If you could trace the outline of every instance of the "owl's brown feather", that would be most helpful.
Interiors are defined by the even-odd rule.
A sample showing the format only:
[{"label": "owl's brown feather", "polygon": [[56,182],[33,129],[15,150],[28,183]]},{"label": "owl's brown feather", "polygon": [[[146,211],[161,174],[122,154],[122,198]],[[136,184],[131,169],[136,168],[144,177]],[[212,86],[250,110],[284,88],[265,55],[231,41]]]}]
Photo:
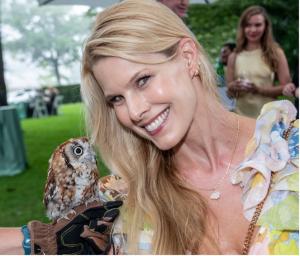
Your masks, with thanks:
[{"label": "owl's brown feather", "polygon": [[47,182],[44,191],[44,195],[43,202],[46,208],[47,208],[49,202],[54,196],[54,192],[56,185],[55,181],[55,177],[53,173],[52,168],[50,168],[48,169],[48,173]]}]

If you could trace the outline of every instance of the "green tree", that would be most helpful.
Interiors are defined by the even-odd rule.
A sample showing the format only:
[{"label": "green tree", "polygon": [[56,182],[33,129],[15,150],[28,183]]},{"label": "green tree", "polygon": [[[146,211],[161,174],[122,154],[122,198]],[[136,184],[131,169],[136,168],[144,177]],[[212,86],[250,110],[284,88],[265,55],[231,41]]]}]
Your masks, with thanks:
[{"label": "green tree", "polygon": [[66,77],[61,73],[61,68],[69,66],[80,59],[80,54],[83,41],[89,29],[90,19],[83,15],[74,15],[70,14],[70,7],[53,6],[39,7],[30,1],[22,2],[14,0],[9,6],[7,11],[8,15],[5,15],[5,21],[17,35],[12,39],[5,42],[6,49],[13,53],[18,58],[29,58],[39,66],[50,72],[56,78],[56,82],[59,86]]}]

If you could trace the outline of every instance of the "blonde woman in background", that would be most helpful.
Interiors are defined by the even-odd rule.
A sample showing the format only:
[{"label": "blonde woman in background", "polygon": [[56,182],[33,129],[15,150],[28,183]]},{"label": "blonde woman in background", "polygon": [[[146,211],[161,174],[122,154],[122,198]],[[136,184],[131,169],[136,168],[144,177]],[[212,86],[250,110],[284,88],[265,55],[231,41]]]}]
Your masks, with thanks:
[{"label": "blonde woman in background", "polygon": [[[229,91],[231,96],[237,98],[236,107],[236,113],[254,118],[257,118],[263,105],[276,99],[277,96],[282,95],[283,86],[291,81],[288,64],[284,52],[280,47],[273,39],[271,22],[264,8],[259,6],[251,6],[244,11],[240,18],[237,34],[237,46],[235,52],[229,58],[226,78]],[[279,86],[274,86],[274,78],[277,77],[279,82]]]},{"label": "blonde woman in background", "polygon": [[[206,56],[202,47],[177,15],[158,2],[149,0],[125,0],[99,14],[84,49],[82,67],[82,96],[86,107],[87,123],[92,143],[98,148],[105,163],[113,171],[113,175],[101,180],[102,197],[109,199],[123,198],[124,202],[119,219],[114,223],[112,233],[113,249],[110,253],[131,254],[279,254],[298,254],[298,196],[296,185],[298,177],[297,122],[293,122],[296,108],[288,101],[275,102],[264,106],[259,118],[255,120],[227,111],[216,98],[216,83],[213,69]],[[88,233],[105,253],[109,239],[103,239],[103,234],[94,235],[93,231]],[[35,235],[39,230],[31,230],[30,235]],[[43,249],[46,245],[33,243]]]}]

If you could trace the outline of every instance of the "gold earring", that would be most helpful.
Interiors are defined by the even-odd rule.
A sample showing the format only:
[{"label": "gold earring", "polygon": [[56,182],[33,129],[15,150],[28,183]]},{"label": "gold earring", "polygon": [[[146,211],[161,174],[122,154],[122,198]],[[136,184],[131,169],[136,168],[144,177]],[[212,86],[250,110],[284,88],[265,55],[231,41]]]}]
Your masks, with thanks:
[{"label": "gold earring", "polygon": [[192,78],[193,78],[199,75],[199,71],[197,70],[195,70],[194,74]]}]

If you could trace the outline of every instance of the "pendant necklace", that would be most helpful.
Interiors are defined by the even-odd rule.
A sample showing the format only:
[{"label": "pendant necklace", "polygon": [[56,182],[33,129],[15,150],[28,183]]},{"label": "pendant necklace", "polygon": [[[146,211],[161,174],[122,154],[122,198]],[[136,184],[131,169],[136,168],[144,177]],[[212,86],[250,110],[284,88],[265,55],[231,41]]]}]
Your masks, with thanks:
[{"label": "pendant necklace", "polygon": [[238,142],[239,138],[240,128],[240,124],[238,116],[237,119],[237,130],[236,134],[235,143],[232,155],[229,163],[226,169],[225,173],[222,177],[217,183],[214,188],[208,190],[213,190],[213,191],[210,195],[210,199],[213,200],[217,200],[221,197],[221,193],[220,190],[223,184],[224,179],[226,178],[228,174],[234,157]]}]

